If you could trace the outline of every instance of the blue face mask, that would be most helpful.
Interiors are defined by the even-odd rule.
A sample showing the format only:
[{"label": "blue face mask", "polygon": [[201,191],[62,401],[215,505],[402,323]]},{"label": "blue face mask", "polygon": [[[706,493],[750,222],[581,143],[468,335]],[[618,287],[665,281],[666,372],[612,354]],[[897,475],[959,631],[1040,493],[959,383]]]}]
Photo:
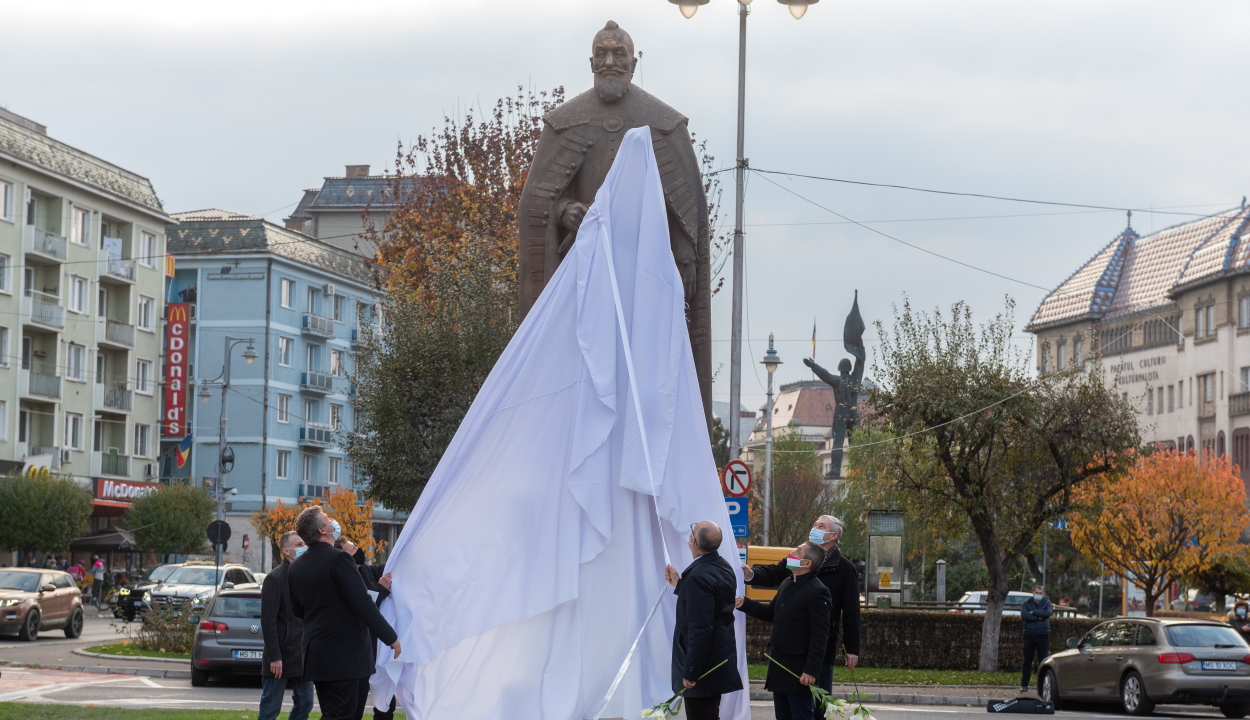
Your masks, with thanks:
[{"label": "blue face mask", "polygon": [[307,546],[299,546],[294,549],[294,555],[297,560],[303,553],[307,551]]},{"label": "blue face mask", "polygon": [[823,544],[825,541],[825,537],[826,531],[819,528],[812,528],[809,534],[809,541],[815,544]]},{"label": "blue face mask", "polygon": [[1246,608],[1237,608],[1236,610],[1236,614],[1240,617],[1245,617],[1247,613],[1247,612]]},{"label": "blue face mask", "polygon": [[1032,596],[1033,600],[1039,602],[1043,599],[1043,595],[1041,594],[1034,593]]},{"label": "blue face mask", "polygon": [[331,524],[333,528],[332,537],[336,540],[340,538],[341,532],[341,526],[337,520],[331,520]]}]

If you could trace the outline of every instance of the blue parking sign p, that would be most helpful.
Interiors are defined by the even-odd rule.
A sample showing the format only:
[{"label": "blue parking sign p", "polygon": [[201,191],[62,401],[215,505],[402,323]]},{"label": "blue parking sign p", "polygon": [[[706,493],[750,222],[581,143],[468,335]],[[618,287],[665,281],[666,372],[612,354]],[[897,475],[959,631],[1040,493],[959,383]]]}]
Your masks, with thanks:
[{"label": "blue parking sign p", "polygon": [[748,499],[744,497],[725,497],[725,501],[734,535],[736,537],[745,537],[749,534],[748,529]]}]

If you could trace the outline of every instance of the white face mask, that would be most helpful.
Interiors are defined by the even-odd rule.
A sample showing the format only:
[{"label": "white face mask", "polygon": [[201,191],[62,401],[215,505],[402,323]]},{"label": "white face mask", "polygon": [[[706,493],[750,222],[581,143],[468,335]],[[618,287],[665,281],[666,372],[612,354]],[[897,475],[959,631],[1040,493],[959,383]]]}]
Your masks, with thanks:
[{"label": "white face mask", "polygon": [[333,529],[332,537],[336,540],[340,538],[341,532],[341,527],[338,521],[333,519],[330,521]]},{"label": "white face mask", "polygon": [[301,546],[294,548],[294,558],[297,559],[308,549],[307,546]]}]

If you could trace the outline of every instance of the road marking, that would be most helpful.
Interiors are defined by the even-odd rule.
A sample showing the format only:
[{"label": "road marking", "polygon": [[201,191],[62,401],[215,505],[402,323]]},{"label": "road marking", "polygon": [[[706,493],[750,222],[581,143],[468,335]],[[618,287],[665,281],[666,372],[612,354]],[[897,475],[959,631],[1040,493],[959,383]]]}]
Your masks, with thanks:
[{"label": "road marking", "polygon": [[133,680],[133,676],[120,678],[76,683],[57,683],[1,695],[0,702],[10,701],[34,695],[38,695],[51,692],[55,692],[89,686]]},{"label": "road marking", "polygon": [[164,689],[169,689],[156,683],[149,678],[145,676],[138,676],[139,680],[146,685],[153,688]]}]

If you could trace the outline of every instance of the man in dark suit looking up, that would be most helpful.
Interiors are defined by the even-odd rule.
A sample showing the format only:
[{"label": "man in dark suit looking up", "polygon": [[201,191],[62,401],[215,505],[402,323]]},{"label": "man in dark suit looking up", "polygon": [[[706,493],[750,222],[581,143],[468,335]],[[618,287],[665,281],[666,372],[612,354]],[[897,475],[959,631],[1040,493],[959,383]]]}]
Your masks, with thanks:
[{"label": "man in dark suit looking up", "polygon": [[313,694],[312,683],[303,678],[303,622],[293,615],[290,599],[287,576],[291,563],[307,546],[295,531],[280,536],[279,547],[283,561],[279,567],[265,577],[262,589],[262,608],[261,625],[264,644],[262,655],[262,694],[258,720],[276,720],[281,710],[286,687],[292,688],[293,702],[289,720],[306,720],[312,708]]},{"label": "man in dark suit looking up", "polygon": [[[849,669],[855,669],[860,651],[860,585],[854,564],[841,555],[838,545],[843,529],[842,521],[832,516],[822,515],[814,522],[809,534],[809,542],[820,547],[825,553],[824,562],[817,566],[816,577],[829,590],[831,597],[828,642],[824,657],[824,665],[817,679],[817,685],[827,691],[831,691],[833,675],[833,664],[842,644],[846,647],[846,664]],[[741,566],[745,581],[756,588],[775,588],[792,575],[784,560],[770,565]],[[841,638],[839,642],[839,626],[841,626]]]},{"label": "man in dark suit looking up", "polygon": [[792,576],[782,582],[775,597],[767,604],[741,597],[736,600],[737,606],[750,617],[773,623],[769,644],[771,656],[775,661],[768,664],[765,688],[773,693],[776,720],[815,720],[815,706],[809,687],[815,684],[824,664],[825,649],[828,643],[830,593],[820,582],[814,569],[821,567],[825,554],[820,546],[807,542],[795,549],[785,560]]},{"label": "man in dark suit looking up", "polygon": [[[688,546],[694,559],[681,574],[671,565],[666,567],[666,580],[676,588],[677,603],[671,667],[673,692],[685,691],[685,708],[687,720],[719,720],[721,694],[743,689],[737,666],[733,610],[736,580],[732,566],[717,553],[723,537],[720,528],[711,520],[692,525]],[[709,673],[711,669],[726,660],[724,664]]]},{"label": "man in dark suit looking up", "polygon": [[369,692],[369,678],[374,672],[374,655],[370,632],[392,648],[397,659],[402,651],[396,632],[382,616],[370,597],[351,557],[332,546],[338,535],[334,525],[318,505],[304,510],[296,520],[296,531],[310,548],[289,568],[288,575],[293,613],[304,620],[304,677],[314,682],[323,720],[360,720],[363,705],[358,699]]}]

